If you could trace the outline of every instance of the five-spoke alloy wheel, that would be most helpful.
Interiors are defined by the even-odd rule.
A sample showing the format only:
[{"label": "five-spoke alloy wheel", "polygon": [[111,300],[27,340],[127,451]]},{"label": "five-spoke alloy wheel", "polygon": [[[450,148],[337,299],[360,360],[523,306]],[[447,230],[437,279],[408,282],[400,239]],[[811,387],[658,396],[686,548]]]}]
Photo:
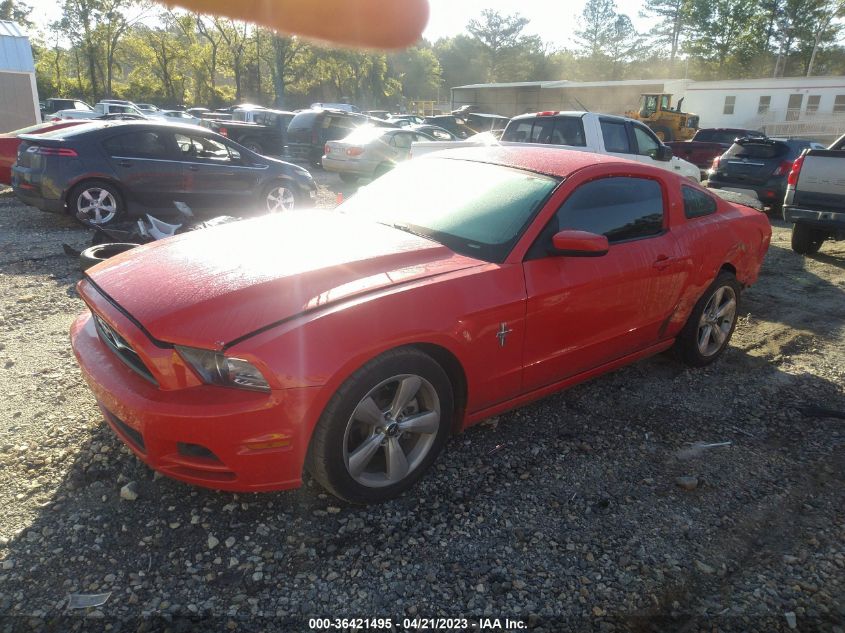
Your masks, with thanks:
[{"label": "five-spoke alloy wheel", "polygon": [[347,470],[356,482],[369,487],[380,487],[400,482],[421,463],[433,446],[440,423],[440,402],[436,390],[426,379],[416,375],[404,374],[389,378],[372,388],[354,410],[347,424],[344,440],[344,459]]},{"label": "five-spoke alloy wheel", "polygon": [[699,320],[698,333],[698,348],[702,356],[708,357],[718,352],[724,345],[733,328],[737,307],[736,295],[731,285],[722,285],[711,295]]},{"label": "five-spoke alloy wheel", "polygon": [[726,348],[737,322],[740,287],[734,275],[727,271],[722,271],[703,294],[693,309],[686,324],[676,339],[676,350],[683,361],[692,366],[704,366],[714,361]]},{"label": "five-spoke alloy wheel", "polygon": [[271,186],[267,191],[265,199],[267,211],[271,213],[280,213],[294,209],[296,205],[296,198],[292,189],[284,183],[278,183]]},{"label": "five-spoke alloy wheel", "polygon": [[431,357],[417,349],[410,347],[389,351],[368,362],[345,381],[328,403],[314,431],[308,451],[307,466],[312,475],[330,492],[351,502],[368,503],[383,501],[401,494],[415,483],[433,463],[449,436],[453,417],[453,394],[451,382],[442,367]]},{"label": "five-spoke alloy wheel", "polygon": [[121,196],[115,187],[105,182],[91,181],[77,186],[73,191],[70,197],[70,210],[78,219],[102,226],[111,223],[123,213]]}]

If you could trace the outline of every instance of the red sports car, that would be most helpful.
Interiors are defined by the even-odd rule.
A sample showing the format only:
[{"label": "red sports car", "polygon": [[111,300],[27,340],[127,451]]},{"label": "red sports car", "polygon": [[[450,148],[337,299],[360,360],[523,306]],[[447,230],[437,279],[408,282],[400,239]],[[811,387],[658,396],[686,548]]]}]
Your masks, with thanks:
[{"label": "red sports car", "polygon": [[0,185],[11,185],[11,167],[17,158],[17,151],[21,141],[17,136],[21,134],[40,134],[86,122],[82,120],[65,120],[57,122],[49,122],[37,124],[29,127],[6,133],[0,135]]},{"label": "red sports car", "polygon": [[291,212],[179,236],[135,249],[88,270],[78,289],[89,308],[72,326],[73,346],[84,375],[112,428],[145,463],[169,476],[198,485],[243,492],[299,487],[304,466],[328,491],[353,502],[377,502],[404,492],[430,467],[450,435],[478,421],[674,346],[685,363],[702,367],[724,351],[735,327],[740,289],[755,282],[772,233],[762,213],[721,200],[699,186],[663,170],[607,156],[545,148],[499,147],[460,150],[410,161],[363,188],[334,211]]}]

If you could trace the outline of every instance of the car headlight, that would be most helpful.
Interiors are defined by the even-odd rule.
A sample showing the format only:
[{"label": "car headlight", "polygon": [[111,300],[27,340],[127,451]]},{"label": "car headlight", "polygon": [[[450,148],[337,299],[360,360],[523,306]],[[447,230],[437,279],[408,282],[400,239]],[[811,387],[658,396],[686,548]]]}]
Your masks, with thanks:
[{"label": "car headlight", "polygon": [[176,350],[182,357],[194,370],[206,384],[210,384],[266,392],[271,391],[268,382],[257,368],[249,362],[239,358],[229,357],[219,352],[180,346],[176,346]]}]

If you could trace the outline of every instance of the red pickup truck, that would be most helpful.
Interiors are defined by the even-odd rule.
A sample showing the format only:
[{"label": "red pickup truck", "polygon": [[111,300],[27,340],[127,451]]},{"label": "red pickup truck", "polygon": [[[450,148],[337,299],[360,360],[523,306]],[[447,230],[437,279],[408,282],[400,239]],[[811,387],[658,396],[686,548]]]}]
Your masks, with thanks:
[{"label": "red pickup truck", "polygon": [[763,133],[758,131],[736,128],[707,128],[699,129],[691,140],[670,142],[666,143],[673,151],[674,155],[698,166],[700,170],[705,171],[710,168],[714,159],[724,153],[733,143],[736,138],[751,136],[756,137],[764,137]]}]

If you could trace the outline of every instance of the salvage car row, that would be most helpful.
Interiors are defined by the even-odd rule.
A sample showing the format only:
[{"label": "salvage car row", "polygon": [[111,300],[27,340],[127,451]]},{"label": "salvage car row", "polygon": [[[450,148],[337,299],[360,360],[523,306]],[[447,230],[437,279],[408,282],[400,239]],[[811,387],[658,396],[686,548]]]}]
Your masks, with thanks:
[{"label": "salvage car row", "polygon": [[[399,164],[419,133],[394,127],[359,126],[341,143],[326,142],[323,166],[363,156],[375,180],[333,211],[306,210],[227,224],[133,249],[87,271],[78,289],[89,310],[72,326],[73,350],[108,424],[142,461],[174,479],[219,489],[254,491],[298,487],[305,468],[331,493],[355,503],[379,502],[403,493],[425,474],[451,434],[487,418],[671,347],[689,366],[709,365],[724,351],[736,326],[741,290],[755,283],[772,234],[767,217],[751,207],[721,199],[686,172],[669,149],[637,121],[589,113],[543,112],[510,120],[500,144],[453,149]],[[71,213],[101,224],[148,211],[156,201],[245,215],[251,210],[287,211],[308,205],[317,188],[307,169],[259,154],[206,128],[143,121],[90,123],[21,137],[12,177],[15,191],[23,199],[58,212],[68,203]],[[335,111],[307,111],[312,130],[330,128]],[[394,155],[363,147],[374,140],[397,149]]]}]

